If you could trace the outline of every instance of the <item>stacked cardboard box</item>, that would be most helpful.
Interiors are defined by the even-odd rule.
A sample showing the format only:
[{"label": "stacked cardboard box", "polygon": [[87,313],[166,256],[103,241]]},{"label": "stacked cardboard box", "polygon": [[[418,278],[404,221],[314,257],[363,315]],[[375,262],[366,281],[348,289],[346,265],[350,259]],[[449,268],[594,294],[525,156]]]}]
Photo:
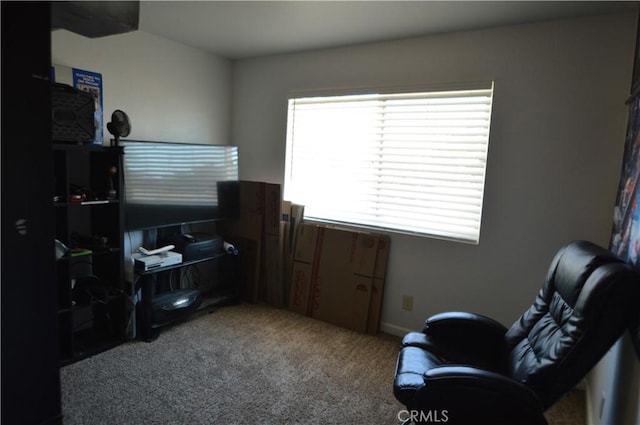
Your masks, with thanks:
[{"label": "stacked cardboard box", "polygon": [[242,257],[241,286],[240,291],[242,299],[251,302],[264,301],[275,306],[281,307],[285,305],[284,289],[282,276],[281,241],[281,186],[277,184],[251,181],[240,181],[240,218],[233,220],[228,220],[219,225],[218,232],[228,241],[234,244],[241,252]]},{"label": "stacked cardboard box", "polygon": [[240,181],[240,218],[219,224],[218,232],[241,251],[242,258],[241,283],[240,294],[245,301],[254,302],[263,301],[278,307],[288,306],[293,311],[360,332],[377,333],[379,324],[390,241],[386,235],[361,231],[354,231],[302,222],[304,206],[281,200],[281,185],[261,182]]},{"label": "stacked cardboard box", "polygon": [[289,303],[289,308],[299,313],[360,332],[377,333],[390,243],[388,236],[374,233],[354,231],[304,223],[299,226],[299,231],[295,249]]},{"label": "stacked cardboard box", "polygon": [[299,225],[302,223],[304,214],[304,206],[288,201],[282,201],[281,241],[282,247],[281,254],[282,267],[283,273],[282,273],[285,301],[285,305],[288,305],[288,301],[291,285],[291,278],[295,249],[295,245],[299,229]]}]

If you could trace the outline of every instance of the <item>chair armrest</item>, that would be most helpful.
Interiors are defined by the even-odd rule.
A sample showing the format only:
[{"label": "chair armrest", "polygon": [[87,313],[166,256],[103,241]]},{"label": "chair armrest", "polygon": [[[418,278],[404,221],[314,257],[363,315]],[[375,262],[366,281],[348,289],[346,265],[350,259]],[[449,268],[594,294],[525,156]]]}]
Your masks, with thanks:
[{"label": "chair armrest", "polygon": [[533,390],[519,382],[500,374],[472,367],[453,365],[432,368],[423,375],[425,385],[417,393],[411,408],[424,411],[438,411],[442,414],[445,409],[449,424],[489,423],[494,424],[521,424],[538,425],[547,424],[542,403]]},{"label": "chair armrest", "polygon": [[434,315],[425,320],[425,326],[422,332],[436,339],[449,339],[470,338],[480,343],[485,344],[503,343],[505,335],[508,329],[503,325],[495,320],[485,316],[473,313],[463,312],[446,312]]},{"label": "chair armrest", "polygon": [[425,372],[423,376],[426,385],[437,385],[442,384],[449,385],[453,383],[462,387],[476,388],[482,390],[486,390],[505,394],[516,399],[526,405],[541,409],[543,406],[541,401],[532,389],[525,385],[507,376],[497,373],[473,367],[458,365],[446,365],[432,368]]},{"label": "chair armrest", "polygon": [[451,363],[473,366],[501,373],[506,372],[506,354],[505,335],[508,329],[498,322],[488,317],[472,313],[460,312],[447,312],[432,316],[425,321],[425,326],[422,333],[414,333],[406,336],[403,345],[419,346],[447,359]]}]

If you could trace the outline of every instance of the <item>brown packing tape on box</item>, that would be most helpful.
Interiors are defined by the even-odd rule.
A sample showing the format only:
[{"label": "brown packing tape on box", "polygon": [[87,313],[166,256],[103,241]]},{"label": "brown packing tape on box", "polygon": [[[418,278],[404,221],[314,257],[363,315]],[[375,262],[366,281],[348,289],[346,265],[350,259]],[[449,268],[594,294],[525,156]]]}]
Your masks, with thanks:
[{"label": "brown packing tape on box", "polygon": [[387,235],[377,234],[378,240],[378,244],[377,248],[378,250],[374,272],[374,277],[385,280],[386,276],[386,272],[390,250],[390,237]]},{"label": "brown packing tape on box", "polygon": [[312,265],[308,263],[294,262],[291,281],[291,288],[289,298],[289,309],[300,314],[307,315],[311,284]]},{"label": "brown packing tape on box", "polygon": [[369,307],[367,326],[367,333],[374,334],[378,334],[384,290],[386,271],[390,249],[390,238],[386,235],[378,235],[377,246],[377,252],[375,268]]}]

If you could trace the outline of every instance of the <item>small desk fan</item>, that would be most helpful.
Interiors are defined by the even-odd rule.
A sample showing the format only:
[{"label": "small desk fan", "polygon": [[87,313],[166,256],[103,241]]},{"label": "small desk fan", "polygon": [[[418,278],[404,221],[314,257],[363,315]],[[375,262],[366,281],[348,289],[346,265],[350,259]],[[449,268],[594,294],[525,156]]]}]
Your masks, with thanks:
[{"label": "small desk fan", "polygon": [[111,122],[107,123],[107,130],[115,137],[112,141],[114,146],[118,146],[119,144],[120,137],[126,137],[130,134],[131,126],[129,118],[125,112],[121,110],[115,110],[112,114],[111,118]]}]

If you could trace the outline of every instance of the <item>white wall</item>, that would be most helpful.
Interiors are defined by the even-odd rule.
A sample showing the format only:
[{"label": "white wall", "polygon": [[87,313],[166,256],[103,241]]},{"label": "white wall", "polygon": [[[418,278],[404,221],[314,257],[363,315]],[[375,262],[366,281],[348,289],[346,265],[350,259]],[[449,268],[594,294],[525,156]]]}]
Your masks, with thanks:
[{"label": "white wall", "polygon": [[[101,72],[104,79],[105,123],[113,109],[123,108],[133,121],[133,139],[240,145],[241,178],[283,183],[287,94],[293,90],[340,88],[352,86],[384,86],[494,79],[496,83],[482,232],[479,246],[408,236],[393,235],[382,320],[387,331],[401,333],[408,329],[419,329],[425,316],[444,310],[465,309],[489,315],[508,325],[529,305],[542,283],[550,259],[561,244],[575,238],[589,239],[607,246],[621,162],[626,124],[625,101],[629,90],[635,39],[635,13],[502,28],[241,61],[232,62],[140,31],[98,39],[89,39],[61,30],[52,33],[52,63]],[[592,404],[601,392],[625,394],[628,386],[618,375],[628,373],[637,377],[638,363],[617,345],[591,376],[589,387]],[[637,379],[629,397],[620,398],[618,414],[639,424]],[[400,309],[402,293],[415,296],[413,313]],[[605,404],[605,419],[617,409]]]},{"label": "white wall", "polygon": [[[236,61],[233,73],[232,143],[240,146],[240,177],[283,183],[287,97],[290,91],[368,86],[391,86],[430,83],[495,80],[494,103],[480,244],[476,246],[413,236],[393,235],[384,299],[382,322],[387,332],[421,328],[424,317],[445,310],[463,309],[489,315],[506,324],[512,323],[531,303],[540,287],[550,261],[560,245],[573,239],[587,239],[607,246],[609,238],[627,120],[625,102],[629,92],[635,40],[635,13],[631,13],[517,26],[302,53]],[[414,295],[414,308],[411,313],[401,309],[402,294]]]},{"label": "white wall", "polygon": [[52,31],[52,63],[101,73],[103,78],[104,104],[105,142],[113,137],[105,128],[114,109],[123,109],[132,121],[131,139],[218,144],[230,144],[231,62],[226,59],[158,37],[139,31],[101,38],[91,39],[63,30]]}]

